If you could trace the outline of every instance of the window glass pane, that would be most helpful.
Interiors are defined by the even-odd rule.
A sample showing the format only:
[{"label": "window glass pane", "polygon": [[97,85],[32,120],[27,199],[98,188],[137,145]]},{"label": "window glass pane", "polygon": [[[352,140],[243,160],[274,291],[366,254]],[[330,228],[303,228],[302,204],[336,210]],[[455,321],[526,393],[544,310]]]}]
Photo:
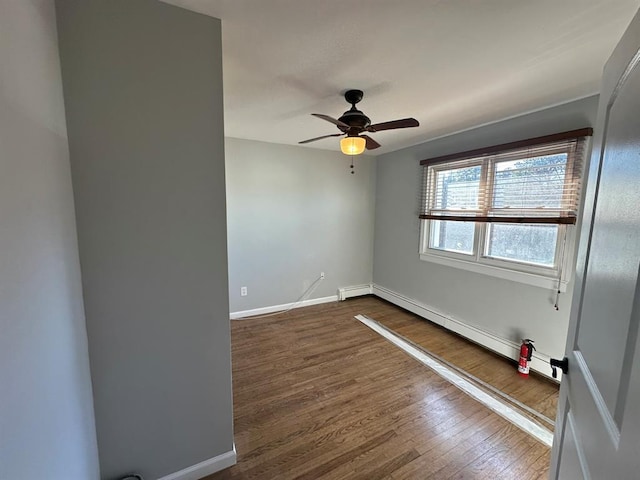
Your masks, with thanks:
[{"label": "window glass pane", "polygon": [[554,266],[558,229],[558,225],[499,224],[488,224],[488,238],[486,255],[490,257],[518,261],[552,267]]},{"label": "window glass pane", "polygon": [[542,156],[519,160],[497,162],[495,166],[493,208],[561,208],[565,181],[567,154],[562,154]]},{"label": "window glass pane", "polygon": [[473,253],[474,236],[475,226],[475,222],[466,222],[431,220],[429,248],[431,248],[469,254]]},{"label": "window glass pane", "polygon": [[436,172],[436,181],[434,209],[478,209],[478,196],[481,170],[481,166],[477,166],[439,171]]}]

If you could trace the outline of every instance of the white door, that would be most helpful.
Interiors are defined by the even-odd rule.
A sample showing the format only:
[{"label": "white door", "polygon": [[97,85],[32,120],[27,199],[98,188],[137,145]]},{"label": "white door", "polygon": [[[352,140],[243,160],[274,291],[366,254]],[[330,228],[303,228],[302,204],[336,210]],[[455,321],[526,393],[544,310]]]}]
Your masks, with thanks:
[{"label": "white door", "polygon": [[640,52],[640,12],[638,12],[605,68],[587,187],[574,295],[566,352],[568,359],[568,374],[563,377],[552,457],[551,478],[560,480],[583,479],[605,480],[640,479],[640,339],[638,332],[640,317]]}]

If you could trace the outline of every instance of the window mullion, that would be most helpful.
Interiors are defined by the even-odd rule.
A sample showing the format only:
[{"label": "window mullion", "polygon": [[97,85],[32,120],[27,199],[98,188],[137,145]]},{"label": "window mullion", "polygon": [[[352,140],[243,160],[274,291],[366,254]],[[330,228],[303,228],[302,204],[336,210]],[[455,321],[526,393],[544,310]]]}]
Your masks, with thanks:
[{"label": "window mullion", "polygon": [[494,187],[495,186],[494,175],[495,166],[494,157],[486,159],[483,163],[483,169],[482,176],[484,184],[482,185],[483,191],[483,205],[482,207],[484,214],[488,216],[493,205]]},{"label": "window mullion", "polygon": [[489,223],[477,222],[476,221],[475,225],[474,252],[476,261],[479,262],[482,257],[484,249],[484,238],[486,234],[486,227]]},{"label": "window mullion", "polygon": [[[483,159],[481,174],[481,178],[478,203],[483,216],[488,216],[491,209],[493,194],[494,183],[493,178],[494,162],[493,157]],[[476,223],[474,252],[477,261],[480,261],[484,254],[486,237],[488,224],[484,223]]]}]

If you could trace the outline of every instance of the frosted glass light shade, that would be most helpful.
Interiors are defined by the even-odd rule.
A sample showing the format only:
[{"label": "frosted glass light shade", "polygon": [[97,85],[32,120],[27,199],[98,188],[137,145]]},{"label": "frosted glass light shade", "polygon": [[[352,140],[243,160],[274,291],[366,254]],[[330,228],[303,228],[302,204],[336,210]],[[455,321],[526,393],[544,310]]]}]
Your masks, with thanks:
[{"label": "frosted glass light shade", "polygon": [[364,153],[366,143],[365,139],[357,136],[352,137],[347,137],[343,138],[340,142],[341,151],[346,155],[358,155]]}]

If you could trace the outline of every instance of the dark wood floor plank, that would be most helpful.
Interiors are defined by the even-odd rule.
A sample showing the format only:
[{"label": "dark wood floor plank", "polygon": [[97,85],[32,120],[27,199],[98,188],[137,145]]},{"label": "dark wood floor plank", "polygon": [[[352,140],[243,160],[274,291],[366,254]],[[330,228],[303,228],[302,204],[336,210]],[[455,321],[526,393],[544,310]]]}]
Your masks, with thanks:
[{"label": "dark wood floor plank", "polygon": [[387,304],[379,310],[385,312],[374,319],[409,339],[482,380],[492,385],[530,407],[552,419],[555,419],[558,394],[558,385],[536,374],[524,378],[517,375],[515,362],[508,360],[409,312],[394,313],[397,309],[394,305]]},{"label": "dark wood floor plank", "polygon": [[366,314],[448,360],[458,362],[482,379],[495,372],[492,380],[532,404],[541,405],[549,413],[555,406],[557,387],[543,380],[520,379],[509,362],[418,317],[373,297],[365,297],[343,302],[309,307],[266,318],[232,321],[232,349],[234,396],[235,436],[238,464],[205,480],[294,479],[371,479],[486,478],[541,478],[549,468],[549,449],[455,387],[353,318],[356,314]]}]

